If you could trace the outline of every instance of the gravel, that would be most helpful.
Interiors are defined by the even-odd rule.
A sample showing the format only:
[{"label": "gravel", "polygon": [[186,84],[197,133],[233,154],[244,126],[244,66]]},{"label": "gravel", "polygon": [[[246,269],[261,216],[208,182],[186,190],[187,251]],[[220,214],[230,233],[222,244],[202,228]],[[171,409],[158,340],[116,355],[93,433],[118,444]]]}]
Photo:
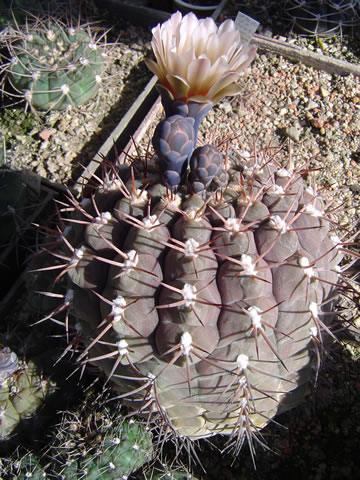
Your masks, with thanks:
[{"label": "gravel", "polygon": [[202,124],[202,128],[205,133],[215,124],[219,136],[232,134],[235,138],[233,142],[234,147],[243,151],[251,151],[255,145],[260,149],[270,145],[275,148],[284,145],[284,158],[291,154],[293,161],[311,160],[311,166],[322,169],[317,173],[317,182],[322,185],[337,192],[338,197],[343,203],[343,211],[339,221],[341,225],[353,224],[360,202],[360,194],[358,186],[360,174],[360,80],[351,75],[342,77],[315,70],[275,55],[260,52],[254,63],[241,78],[244,93],[231,99],[226,99],[214,107]]}]

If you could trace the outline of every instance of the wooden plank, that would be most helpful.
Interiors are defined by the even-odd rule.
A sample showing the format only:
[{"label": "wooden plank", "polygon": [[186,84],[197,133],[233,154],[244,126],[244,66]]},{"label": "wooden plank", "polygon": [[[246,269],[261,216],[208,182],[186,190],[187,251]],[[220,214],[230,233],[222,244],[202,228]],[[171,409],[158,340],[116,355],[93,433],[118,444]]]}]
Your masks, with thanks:
[{"label": "wooden plank", "polygon": [[[142,93],[138,97],[124,116],[98,151],[91,162],[87,166],[84,172],[78,179],[73,189],[78,193],[81,193],[91,177],[95,174],[104,158],[112,161],[115,154],[115,145],[119,152],[124,148],[129,138],[137,128],[152,105],[155,101],[158,95],[155,86],[158,77],[153,76],[149,81]],[[122,138],[123,142],[122,146],[118,141]]]},{"label": "wooden plank", "polygon": [[360,76],[360,65],[351,63],[343,60],[333,58],[325,55],[310,51],[310,50],[275,39],[264,36],[263,35],[255,34],[251,42],[256,44],[260,50],[267,52],[271,52],[302,63],[324,71],[331,74],[347,75],[352,74],[356,76]]}]

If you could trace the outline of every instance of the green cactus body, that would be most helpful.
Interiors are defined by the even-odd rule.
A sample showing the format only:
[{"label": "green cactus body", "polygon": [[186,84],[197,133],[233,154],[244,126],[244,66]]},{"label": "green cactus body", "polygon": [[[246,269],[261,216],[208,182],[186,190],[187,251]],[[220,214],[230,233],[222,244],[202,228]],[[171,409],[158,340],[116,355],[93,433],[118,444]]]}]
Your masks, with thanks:
[{"label": "green cactus body", "polygon": [[116,480],[120,478],[124,479],[137,470],[152,458],[152,435],[140,424],[131,421],[119,423],[119,426],[111,430],[105,437],[100,451],[98,455],[90,456],[93,458],[86,458],[80,462],[80,470],[83,474],[83,478],[89,480]]},{"label": "green cactus body", "polygon": [[[175,435],[193,440],[221,433],[229,435],[240,445],[246,436],[249,440],[278,413],[291,408],[302,400],[309,381],[318,367],[317,358],[323,349],[323,339],[328,336],[336,294],[336,286],[341,279],[342,241],[334,235],[331,226],[332,219],[320,194],[306,185],[303,176],[306,166],[289,169],[280,168],[278,160],[264,153],[254,154],[246,163],[241,156],[229,163],[226,185],[220,188],[215,181],[200,194],[188,194],[185,184],[176,193],[169,193],[155,175],[142,179],[142,189],[133,180],[118,188],[117,178],[101,185],[95,197],[96,211],[93,204],[87,203],[86,225],[67,234],[75,242],[70,248],[66,270],[74,293],[72,311],[81,330],[86,348],[80,360],[97,364],[107,375],[125,402],[137,411],[166,426]],[[96,251],[93,237],[90,246],[87,234],[89,230],[107,244],[106,255],[102,246]],[[112,221],[101,226],[99,212]],[[111,227],[122,234],[111,235]],[[75,208],[77,219],[81,209]]]},{"label": "green cactus body", "polygon": [[8,370],[6,377],[4,371],[1,378],[0,389],[0,440],[4,440],[10,437],[12,432],[21,420],[31,417],[47,395],[51,391],[52,386],[48,381],[44,380],[37,374],[35,365],[31,362],[27,364],[19,364],[15,370]]},{"label": "green cactus body", "polygon": [[18,480],[24,480],[28,479],[35,480],[45,480],[49,478],[46,473],[41,464],[37,456],[29,452],[25,455],[18,461],[14,464],[18,466],[17,470],[18,470],[17,476],[15,478]]},{"label": "green cactus body", "polygon": [[186,468],[181,466],[168,466],[167,464],[158,462],[156,465],[149,469],[149,471],[144,472],[145,479],[148,480],[197,480],[199,479],[186,470]]},{"label": "green cactus body", "polygon": [[7,70],[7,77],[15,89],[23,94],[27,103],[36,110],[62,110],[71,105],[78,106],[85,103],[96,96],[106,64],[102,49],[91,37],[89,33],[81,27],[67,28],[56,22],[47,24],[40,24],[36,29],[36,26],[11,44],[10,49],[12,56],[10,64]]}]

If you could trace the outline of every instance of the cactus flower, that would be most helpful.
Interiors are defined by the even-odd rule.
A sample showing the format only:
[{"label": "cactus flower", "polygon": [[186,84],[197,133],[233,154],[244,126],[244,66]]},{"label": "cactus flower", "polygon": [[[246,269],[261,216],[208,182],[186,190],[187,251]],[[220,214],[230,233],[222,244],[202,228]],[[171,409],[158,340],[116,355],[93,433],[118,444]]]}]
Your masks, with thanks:
[{"label": "cactus flower", "polygon": [[180,12],[176,12],[164,23],[153,28],[152,48],[157,62],[150,59],[146,60],[147,66],[159,79],[161,85],[160,89],[165,88],[173,99],[185,102],[214,103],[220,100],[224,97],[238,94],[241,88],[236,83],[241,73],[254,59],[256,52],[256,46],[246,44],[241,41],[240,33],[236,27],[234,21],[229,19],[225,21],[218,27],[212,18],[198,19],[192,12],[183,17]]}]

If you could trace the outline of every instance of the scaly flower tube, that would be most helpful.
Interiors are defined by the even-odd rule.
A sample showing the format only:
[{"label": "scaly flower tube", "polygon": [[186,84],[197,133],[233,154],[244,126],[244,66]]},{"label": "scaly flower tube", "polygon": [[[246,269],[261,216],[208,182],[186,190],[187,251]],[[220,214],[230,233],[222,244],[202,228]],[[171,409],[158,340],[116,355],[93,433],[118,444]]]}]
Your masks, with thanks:
[{"label": "scaly flower tube", "polygon": [[243,43],[233,20],[227,19],[218,28],[212,18],[198,19],[192,12],[183,17],[180,12],[176,12],[164,23],[153,28],[152,48],[157,62],[147,58],[146,63],[148,67],[160,80],[159,90],[173,100],[178,102],[215,103],[227,96],[237,95],[240,91],[240,87],[236,83],[241,73],[254,59],[256,52],[256,46]]}]

